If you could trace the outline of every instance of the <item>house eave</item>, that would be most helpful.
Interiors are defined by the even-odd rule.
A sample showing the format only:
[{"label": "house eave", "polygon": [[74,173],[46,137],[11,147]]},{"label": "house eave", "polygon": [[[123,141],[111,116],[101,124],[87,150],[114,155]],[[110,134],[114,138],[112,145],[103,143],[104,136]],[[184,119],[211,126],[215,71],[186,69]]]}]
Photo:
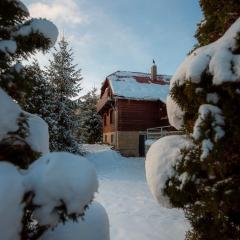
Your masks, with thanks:
[{"label": "house eave", "polygon": [[157,102],[161,102],[165,104],[166,104],[166,102],[160,99],[155,99],[157,98],[153,99],[155,98],[152,99],[148,98],[150,99],[144,98],[135,98],[120,96],[116,96],[115,94],[114,99],[128,100],[135,101],[142,101]]},{"label": "house eave", "polygon": [[106,98],[108,99],[100,99],[97,104],[97,111],[100,115],[101,114],[107,110],[107,109],[111,108],[113,103],[114,103],[114,99],[110,97]]}]

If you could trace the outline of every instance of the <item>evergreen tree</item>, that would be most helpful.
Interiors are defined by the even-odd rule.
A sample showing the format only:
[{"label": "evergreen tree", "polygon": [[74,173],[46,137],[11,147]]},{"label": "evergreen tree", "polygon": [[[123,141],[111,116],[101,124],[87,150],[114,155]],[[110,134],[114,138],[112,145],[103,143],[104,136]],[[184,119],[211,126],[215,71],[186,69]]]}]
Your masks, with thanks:
[{"label": "evergreen tree", "polygon": [[[51,230],[61,223],[68,221],[69,225],[62,230],[69,233],[73,220],[79,221],[77,232],[73,233],[76,239],[86,239],[86,232],[96,227],[96,219],[103,227],[100,231],[98,225],[95,231],[104,232],[101,239],[109,240],[107,213],[101,214],[97,210],[95,214],[90,214],[89,224],[83,223],[81,218],[93,199],[94,194],[98,187],[96,173],[91,163],[85,158],[68,153],[49,153],[48,144],[47,124],[39,117],[24,111],[18,103],[24,104],[30,107],[37,107],[25,102],[29,99],[29,92],[35,83],[41,82],[41,75],[37,65],[31,76],[29,69],[26,69],[19,63],[37,50],[46,50],[57,41],[57,28],[51,22],[41,19],[29,19],[28,9],[19,0],[0,0],[0,127],[0,223],[0,231],[1,239],[18,240],[59,239],[58,233]],[[33,89],[36,93],[46,87]],[[37,102],[41,102],[41,98],[36,98]],[[47,155],[36,159],[41,154]],[[16,99],[11,98],[7,92]]]},{"label": "evergreen tree", "polygon": [[[26,7],[19,0],[2,0],[0,3],[0,86],[12,97],[19,103],[23,105],[26,101],[26,96],[31,90],[31,81],[27,77],[25,69],[20,62],[27,59],[38,50],[46,51],[55,43],[58,32],[56,27],[50,22],[46,20],[34,19],[29,18],[29,13]],[[8,137],[1,140],[0,146],[1,158],[5,160],[8,159],[18,165],[26,168],[30,162],[34,160],[37,156],[39,154],[32,150],[24,139],[28,136],[28,126],[27,122],[28,116],[22,112],[19,118],[19,123],[20,129],[16,132],[9,133]],[[15,144],[15,142],[22,142],[22,144]],[[51,34],[47,31],[51,29]]]},{"label": "evergreen tree", "polygon": [[226,31],[235,21],[240,15],[240,0],[200,0],[200,5],[202,9],[204,18],[199,25],[198,23],[198,28],[195,37],[197,38],[198,42],[197,46],[203,46],[215,41],[221,37]]},{"label": "evergreen tree", "polygon": [[[26,97],[30,92],[32,88],[31,79],[27,76],[25,67],[20,63],[24,60],[27,60],[33,54],[40,50],[44,52],[48,50],[56,41],[58,33],[56,26],[44,19],[30,19],[28,10],[22,2],[18,0],[1,0],[0,3],[0,96],[1,111],[0,118],[0,155],[1,167],[6,166],[13,171],[18,168],[25,169],[29,167],[30,163],[37,159],[42,153],[40,145],[36,146],[37,140],[32,144],[33,131],[31,123],[33,122],[43,126],[44,132],[46,127],[40,119],[22,110],[16,102],[22,105],[26,105]],[[11,237],[6,237],[6,239],[36,239],[43,230],[38,224],[32,225],[31,217],[34,208],[28,200],[29,192],[25,197],[20,199],[19,206],[10,206],[14,209],[21,209],[20,204],[24,206],[22,219],[17,223],[17,219],[13,222],[20,225],[16,226],[18,238],[14,238],[15,234],[11,234]],[[12,194],[11,202],[17,204],[17,201]],[[4,225],[5,216],[1,216],[1,225]],[[16,101],[14,101],[1,89],[4,89]],[[1,235],[5,236],[1,227]],[[17,217],[22,215],[16,212]],[[6,218],[10,221],[10,215]],[[12,182],[16,181],[13,177]]]},{"label": "evergreen tree", "polygon": [[[221,39],[211,44],[198,49],[193,52],[182,65],[171,81],[171,90],[170,94],[175,103],[175,113],[170,113],[170,120],[172,116],[172,124],[178,127],[180,122],[193,144],[191,148],[181,149],[181,155],[180,160],[176,160],[173,176],[166,183],[165,190],[165,194],[168,195],[173,206],[183,208],[192,226],[192,230],[188,232],[187,239],[196,240],[214,240],[218,239],[227,240],[240,240],[240,151],[239,147],[240,141],[239,113],[240,105],[240,97],[239,93],[240,85],[239,81],[240,77],[239,66],[240,42],[240,17]],[[168,111],[171,112],[174,106],[169,100]],[[220,30],[218,36],[223,33]],[[217,1],[207,1],[212,3]]]},{"label": "evergreen tree", "polygon": [[[10,94],[15,99],[20,103],[23,103],[26,92],[31,91],[31,85],[24,75],[24,69],[20,63],[23,59],[26,60],[38,50],[47,51],[50,45],[54,44],[51,38],[57,33],[57,29],[52,23],[50,26],[48,20],[32,19],[29,18],[29,13],[27,9],[20,1],[14,0],[2,0],[0,3],[0,37],[1,41],[0,48],[0,86]],[[47,32],[45,26],[51,31],[51,35]]]},{"label": "evergreen tree", "polygon": [[80,99],[79,118],[79,131],[78,135],[83,143],[87,143],[91,144],[99,142],[102,140],[102,120],[101,116],[97,113],[96,105],[97,105],[98,98],[96,93],[97,89],[95,88],[89,92]]},{"label": "evergreen tree", "polygon": [[71,49],[69,49],[67,41],[63,37],[58,44],[58,50],[56,47],[53,55],[53,59],[49,61],[50,63],[46,70],[46,74],[49,82],[51,86],[51,90],[53,91],[52,103],[52,113],[50,117],[51,122],[48,121],[50,132],[50,149],[54,151],[68,151],[74,153],[81,153],[79,146],[73,134],[76,130],[77,124],[76,114],[77,104],[77,100],[72,100],[77,97],[81,89],[80,84],[82,79],[81,74],[81,70],[79,69],[76,70],[77,65],[73,65],[73,53]]},{"label": "evergreen tree", "polygon": [[26,103],[24,107],[25,110],[34,114],[38,115],[45,120],[47,118],[50,116],[51,108],[53,92],[51,88],[51,86],[44,75],[44,73],[41,69],[37,60],[35,58],[33,62],[33,63],[26,68],[26,75],[30,81],[31,83],[31,93],[28,93],[25,98],[26,98]]}]

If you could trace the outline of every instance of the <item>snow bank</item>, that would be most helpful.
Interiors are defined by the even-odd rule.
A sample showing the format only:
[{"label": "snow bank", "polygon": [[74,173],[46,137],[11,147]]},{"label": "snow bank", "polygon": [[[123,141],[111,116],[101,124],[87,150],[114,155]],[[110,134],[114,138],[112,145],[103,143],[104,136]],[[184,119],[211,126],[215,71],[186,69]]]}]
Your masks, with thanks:
[{"label": "snow bank", "polygon": [[88,154],[92,153],[96,153],[104,151],[111,150],[112,146],[103,144],[82,144],[83,151],[87,153]]},{"label": "snow bank", "polygon": [[192,146],[191,140],[185,136],[175,135],[167,136],[160,139],[153,144],[150,148],[147,154],[145,166],[146,170],[146,176],[149,187],[151,192],[158,202],[165,207],[171,208],[172,207],[167,196],[164,193],[164,189],[166,181],[174,175],[174,171],[173,167],[176,165],[177,161],[181,159],[181,154],[180,150]]},{"label": "snow bank", "polygon": [[86,147],[90,150],[87,156],[94,164],[97,170],[100,182],[99,187],[99,193],[96,194],[96,199],[106,208],[109,218],[111,226],[110,231],[111,240],[121,240],[125,239],[134,240],[183,240],[186,232],[190,227],[181,210],[177,209],[167,209],[160,206],[152,197],[146,181],[145,168],[145,158],[127,158],[122,156],[108,147],[99,145],[90,145]]},{"label": "snow bank", "polygon": [[8,132],[13,132],[17,131],[19,127],[17,121],[18,118],[21,112],[21,109],[16,102],[14,102],[0,87],[0,105],[1,103],[0,112],[0,140],[1,140],[7,136]]},{"label": "snow bank", "polygon": [[86,211],[85,214],[84,219],[78,219],[78,222],[73,222],[69,221],[64,224],[59,224],[54,230],[50,230],[46,233],[44,235],[40,240],[77,240],[81,239],[85,240],[89,239],[90,240],[110,240],[109,231],[109,225],[108,216],[104,208],[98,202],[93,202]]},{"label": "snow bank", "polygon": [[32,33],[39,33],[44,34],[42,35],[50,40],[50,47],[54,46],[54,45],[57,40],[58,34],[58,30],[56,26],[50,21],[45,19],[31,19],[29,23],[20,27],[20,29],[12,34],[12,36],[27,36],[31,34]]},{"label": "snow bank", "polygon": [[23,178],[17,170],[12,164],[5,162],[0,162],[0,220],[0,234],[2,240],[16,240],[20,239],[19,234],[21,231],[21,221],[23,213],[23,206],[22,201],[24,194]]},{"label": "snow bank", "polygon": [[85,205],[89,204],[98,188],[97,176],[93,165],[85,158],[68,153],[50,153],[40,158],[31,165],[26,176],[25,183],[27,189],[35,192],[34,204],[42,206],[34,211],[34,216],[37,218],[41,225],[49,225],[54,226],[59,222],[59,218],[56,207],[61,205],[63,200],[66,206],[68,214],[76,213],[77,214],[83,214]]},{"label": "snow bank", "polygon": [[29,134],[27,138],[26,137],[26,142],[31,146],[32,150],[33,150],[40,153],[45,154],[49,153],[49,139],[48,126],[46,122],[41,118],[38,116],[25,112],[23,113],[27,116],[27,120],[29,128]]}]

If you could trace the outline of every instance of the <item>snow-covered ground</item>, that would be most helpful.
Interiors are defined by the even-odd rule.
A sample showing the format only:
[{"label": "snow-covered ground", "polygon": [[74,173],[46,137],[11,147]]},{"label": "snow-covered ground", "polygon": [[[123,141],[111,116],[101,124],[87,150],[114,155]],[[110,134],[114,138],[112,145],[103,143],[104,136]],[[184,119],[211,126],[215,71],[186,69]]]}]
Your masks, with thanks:
[{"label": "snow-covered ground", "polygon": [[185,232],[189,226],[186,219],[185,219],[182,211],[174,209],[167,209],[160,206],[151,195],[146,182],[145,173],[144,158],[125,158],[120,155],[106,146],[96,145],[84,145],[84,147],[87,152],[87,158],[95,164],[100,184],[99,192],[96,196],[96,200],[104,206],[109,216],[110,226],[111,240],[121,240],[125,239],[130,240],[183,240],[185,237]]}]

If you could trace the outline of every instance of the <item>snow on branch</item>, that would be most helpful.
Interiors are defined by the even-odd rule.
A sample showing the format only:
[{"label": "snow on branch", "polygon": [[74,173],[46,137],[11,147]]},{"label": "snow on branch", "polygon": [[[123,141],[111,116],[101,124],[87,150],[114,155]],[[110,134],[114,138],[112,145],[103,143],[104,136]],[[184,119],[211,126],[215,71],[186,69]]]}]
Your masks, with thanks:
[{"label": "snow on branch", "polygon": [[0,87],[0,101],[1,105],[0,110],[0,140],[1,140],[7,136],[8,132],[13,132],[17,131],[19,127],[17,121],[18,118],[21,112],[21,109],[18,104],[11,99]]},{"label": "snow on branch", "polygon": [[226,32],[223,37],[212,43],[206,46],[199,48],[190,54],[182,64],[181,64],[176,73],[171,80],[171,87],[177,82],[180,86],[186,81],[191,81],[196,83],[200,83],[202,73],[206,71],[210,73],[213,77],[213,84],[217,85],[221,84],[225,82],[229,82],[240,81],[240,55],[235,53],[239,47],[240,21],[240,17]]},{"label": "snow on branch", "polygon": [[29,12],[26,6],[19,0],[8,0],[8,2],[14,2],[14,4],[18,7],[24,12],[25,12],[26,15],[29,15]]},{"label": "snow on branch", "polygon": [[26,138],[26,142],[30,145],[33,150],[40,153],[45,154],[49,153],[49,137],[48,126],[46,122],[40,117],[36,115],[28,113],[29,112],[23,112],[27,118],[27,121],[29,129],[28,135]]},{"label": "snow on branch", "polygon": [[107,213],[103,206],[97,202],[93,202],[86,211],[84,219],[79,219],[75,222],[68,222],[59,224],[54,230],[49,230],[43,235],[42,240],[76,240],[80,239],[89,240],[110,240],[109,233],[109,222]]},{"label": "snow on branch", "polygon": [[0,51],[4,52],[6,54],[11,53],[9,54],[13,54],[15,53],[17,49],[17,45],[15,41],[13,40],[1,40],[0,43]]},{"label": "snow on branch", "polygon": [[214,142],[216,142],[222,138],[225,134],[223,127],[225,124],[221,109],[216,106],[208,104],[204,104],[200,106],[199,111],[199,116],[195,123],[192,135],[195,140],[200,140],[198,139],[203,138],[202,145],[202,153],[201,158],[202,160],[206,158],[213,147],[213,144],[210,138],[209,133],[209,128],[206,132],[202,133],[202,126],[206,120],[209,116],[213,119],[211,125],[212,129],[214,133]]},{"label": "snow on branch", "polygon": [[[0,101],[1,105],[0,112],[0,142],[9,138],[11,140],[14,135],[18,144],[22,144],[21,139],[34,151],[48,154],[44,155],[34,162],[25,170],[19,170],[13,165],[1,159],[0,164],[0,214],[1,212],[0,225],[1,236],[4,239],[10,239],[19,240],[22,227],[22,221],[25,204],[29,205],[29,200],[23,201],[26,194],[32,193],[30,203],[34,206],[33,213],[33,218],[39,226],[54,227],[64,220],[76,219],[80,216],[84,215],[86,209],[92,201],[95,193],[98,189],[98,184],[96,172],[94,167],[86,158],[68,153],[62,152],[48,153],[48,130],[46,123],[39,117],[23,111],[15,101],[13,101],[0,87]],[[99,206],[95,207],[88,211],[87,219],[92,226],[103,238],[100,239],[109,240],[108,221],[105,211]],[[81,221],[81,224],[73,225],[69,224],[70,228],[73,228],[78,236],[82,236],[78,229],[83,229],[86,235],[93,236],[90,227]],[[14,225],[14,229],[8,227]],[[96,214],[91,212],[96,210]]]},{"label": "snow on branch", "polygon": [[50,43],[50,47],[54,46],[54,45],[57,40],[58,34],[58,30],[56,26],[50,21],[45,19],[31,19],[30,21],[23,25],[16,31],[12,33],[13,38],[14,37],[19,36],[27,36],[31,34],[32,33],[42,33],[45,38],[49,39]]},{"label": "snow on branch", "polygon": [[167,111],[169,123],[177,129],[180,130],[183,126],[183,118],[185,113],[172,98],[169,94],[167,97]]},{"label": "snow on branch", "polygon": [[[25,141],[34,151],[45,154],[49,152],[49,142],[48,127],[45,121],[39,117],[35,115],[26,112],[21,109],[18,104],[14,101],[0,88],[0,101],[1,105],[0,112],[0,141],[7,138],[18,135],[17,139],[20,140]],[[20,119],[24,119],[26,123],[24,127],[19,125]],[[22,136],[19,136],[19,131],[26,131]]]},{"label": "snow on branch", "polygon": [[31,165],[25,178],[25,182],[28,191],[31,191],[35,193],[35,197],[32,202],[39,207],[34,212],[34,217],[38,220],[41,225],[46,225],[55,226],[60,220],[58,209],[58,207],[64,207],[67,215],[75,214],[79,215],[83,214],[87,205],[91,202],[98,187],[98,183],[95,170],[93,166],[86,158],[68,153],[60,152],[62,153],[50,153],[40,158]]},{"label": "snow on branch", "polygon": [[[199,83],[204,72],[212,76],[212,85],[219,85],[228,82],[240,82],[240,56],[239,52],[240,44],[240,17],[226,32],[221,38],[214,42],[206,46],[199,48],[190,54],[180,66],[171,80],[170,85],[171,90],[175,84],[180,86],[189,81],[195,83]],[[183,120],[184,112],[172,98],[171,96],[168,96],[167,101],[167,109],[169,121],[171,125],[178,129],[180,129],[183,125]],[[219,100],[215,97],[213,100],[213,96],[208,96],[208,102],[216,103]]]},{"label": "snow on branch", "polygon": [[146,176],[149,187],[153,195],[162,206],[170,208],[172,207],[169,200],[168,196],[164,193],[164,189],[167,181],[173,176],[175,172],[174,167],[181,158],[182,156],[181,149],[185,148],[189,148],[193,145],[190,139],[189,140],[186,136],[175,135],[171,136],[168,136],[161,138],[152,145],[147,154],[145,166],[146,168]]},{"label": "snow on branch", "polygon": [[1,160],[0,165],[0,229],[1,239],[6,240],[4,239],[15,240],[19,240],[19,235],[21,231],[22,226],[21,222],[23,215],[23,209],[24,205],[22,201],[24,194],[23,176],[19,173],[15,166],[7,162],[2,162]]}]

